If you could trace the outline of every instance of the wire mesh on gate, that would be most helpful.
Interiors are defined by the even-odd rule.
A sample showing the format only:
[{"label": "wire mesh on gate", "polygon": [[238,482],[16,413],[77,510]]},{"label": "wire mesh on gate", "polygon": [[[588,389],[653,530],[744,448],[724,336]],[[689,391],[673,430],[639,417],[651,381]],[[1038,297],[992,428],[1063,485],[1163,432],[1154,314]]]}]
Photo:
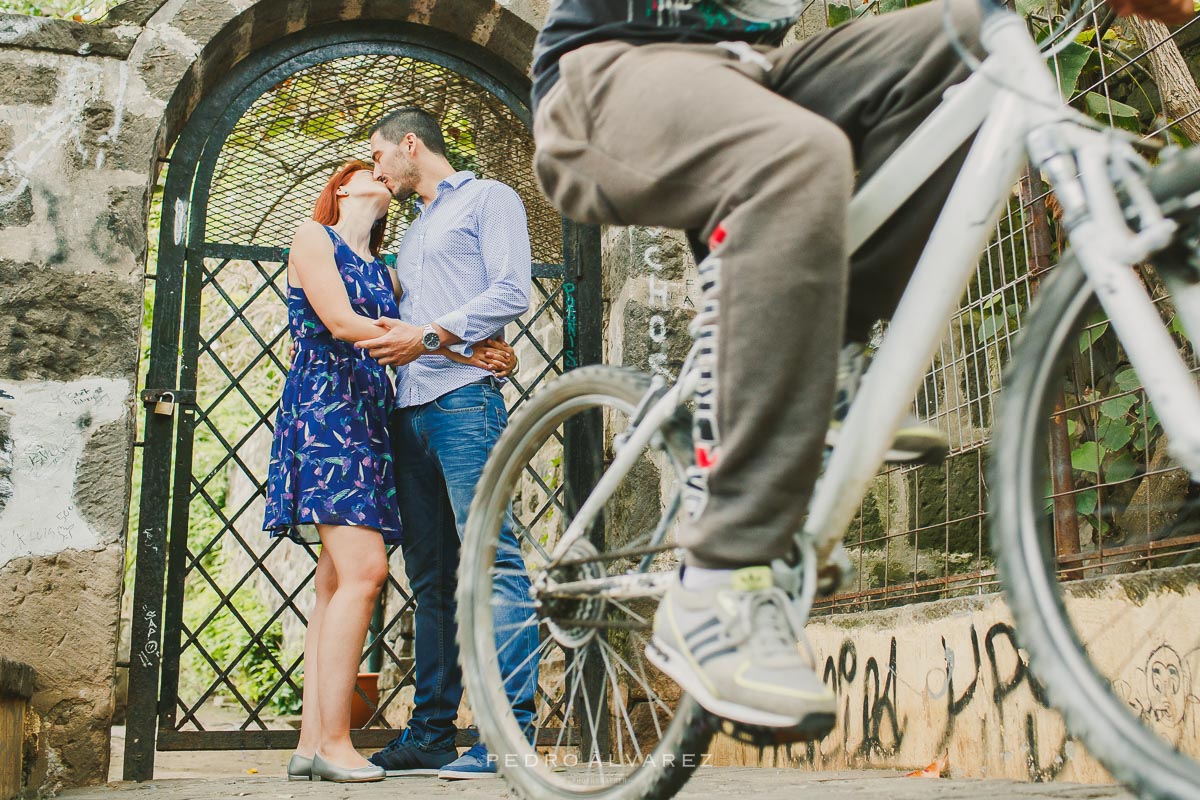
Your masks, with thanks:
[{"label": "wire mesh on gate", "polygon": [[[310,216],[314,200],[334,170],[349,157],[371,162],[367,135],[371,126],[386,114],[405,105],[419,105],[441,120],[451,166],[503,181],[516,189],[527,209],[534,262],[560,264],[562,259],[561,219],[539,191],[532,173],[533,140],[523,122],[498,98],[467,77],[436,64],[394,55],[364,54],[333,59],[290,75],[255,101],[226,140],[217,164],[209,199],[206,242],[288,247],[298,222]],[[395,244],[415,215],[412,197],[391,208],[385,249]]]},{"label": "wire mesh on gate", "polygon": [[[189,266],[199,288],[185,311],[185,364],[194,352],[197,394],[186,496],[188,507],[177,693],[168,716],[175,730],[271,731],[300,709],[304,633],[313,598],[312,584],[315,550],[265,536],[261,529],[273,424],[289,357],[286,299],[286,250],[299,223],[310,216],[317,196],[335,169],[351,157],[371,161],[366,132],[382,115],[403,105],[421,105],[442,121],[450,163],[511,185],[526,204],[535,268],[531,310],[507,330],[523,367],[504,390],[511,409],[519,405],[531,390],[563,370],[562,222],[538,191],[531,169],[533,142],[528,129],[507,105],[472,79],[440,65],[397,55],[357,54],[336,58],[296,72],[262,94],[239,119],[223,145],[203,207],[206,228],[203,244],[189,244]],[[363,673],[379,673],[377,698],[367,682],[359,694],[363,727],[397,728],[406,721],[412,675],[413,602],[394,551],[385,601],[374,622],[360,663]],[[391,252],[415,215],[412,198],[393,206],[383,250]]]},{"label": "wire mesh on gate", "polygon": [[[1054,217],[1055,201],[1038,176],[1027,172],[1014,192],[914,401],[915,412],[948,436],[951,454],[942,466],[888,468],[876,478],[845,540],[857,569],[856,585],[820,603],[818,612],[861,610],[995,591],[995,565],[987,535],[986,456],[1001,373],[1045,273],[1057,263],[1065,245]],[[1155,447],[1162,433],[1127,362],[1122,360],[1102,314],[1095,315],[1081,338],[1072,384],[1080,394],[1068,408],[1080,421],[1064,427],[1059,457],[1072,479],[1069,486],[1046,487],[1047,514],[1053,513],[1062,576],[1071,578],[1148,568],[1189,558],[1200,549],[1200,540],[1186,510],[1168,529],[1152,516],[1165,491],[1175,491],[1188,509],[1194,504],[1181,471],[1160,466],[1164,456]],[[1051,62],[1065,101],[1107,124],[1184,147],[1200,141],[1200,92],[1196,85],[1200,31],[1195,19],[1176,30],[1132,18],[1120,19],[1104,4],[1085,12],[1087,25]],[[808,6],[799,26],[802,32],[815,32],[866,14],[880,14],[910,5],[902,0],[874,0],[866,4],[825,0]],[[1054,2],[1021,4],[1033,34],[1043,38],[1066,9]],[[1176,338],[1193,370],[1196,357],[1175,328]]]}]

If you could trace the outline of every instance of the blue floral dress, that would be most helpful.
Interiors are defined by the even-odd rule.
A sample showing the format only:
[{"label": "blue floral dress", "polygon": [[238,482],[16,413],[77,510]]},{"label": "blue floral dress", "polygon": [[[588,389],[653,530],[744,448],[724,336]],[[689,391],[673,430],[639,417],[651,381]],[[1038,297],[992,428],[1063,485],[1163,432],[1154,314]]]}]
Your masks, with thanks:
[{"label": "blue floral dress", "polygon": [[[283,390],[275,425],[268,484],[264,527],[273,537],[285,535],[298,542],[316,543],[315,523],[362,526],[379,530],[386,544],[399,543],[402,531],[396,496],[395,473],[387,422],[394,405],[394,390],[385,367],[351,343],[335,339],[319,318],[302,289],[288,287],[288,324],[297,346]],[[367,318],[400,317],[392,285],[382,260],[364,261],[332,228],[326,228],[334,244],[335,261],[354,311]]]}]

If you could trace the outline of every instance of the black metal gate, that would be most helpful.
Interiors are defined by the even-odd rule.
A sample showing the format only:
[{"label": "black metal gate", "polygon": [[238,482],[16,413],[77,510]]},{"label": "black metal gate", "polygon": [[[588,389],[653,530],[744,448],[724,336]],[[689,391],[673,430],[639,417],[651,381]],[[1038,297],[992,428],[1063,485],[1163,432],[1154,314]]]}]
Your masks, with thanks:
[{"label": "black metal gate", "polygon": [[[333,169],[349,157],[369,159],[365,131],[391,108],[416,102],[442,118],[452,164],[513,185],[526,203],[535,263],[533,307],[510,334],[523,362],[508,391],[512,411],[543,381],[568,368],[600,360],[599,236],[597,230],[563,221],[539,194],[533,176],[527,79],[480,47],[419,26],[349,24],[301,33],[245,60],[198,107],[173,150],[163,198],[150,361],[143,398],[147,406],[134,602],[125,779],[151,779],[155,749],[293,748],[299,732],[285,722],[298,708],[303,632],[316,553],[261,533],[263,494],[275,405],[286,369],[288,347],[285,295],[285,247]],[[381,675],[378,698],[361,691],[367,720],[353,735],[358,746],[379,745],[393,737],[413,663],[403,644],[410,638],[412,599],[393,576],[363,652],[364,671]],[[585,432],[566,432],[566,459],[596,447]],[[414,215],[410,203],[392,214],[388,242],[393,245]],[[585,483],[594,470],[589,459],[563,473]],[[153,403],[172,392],[175,414],[156,414]]]}]

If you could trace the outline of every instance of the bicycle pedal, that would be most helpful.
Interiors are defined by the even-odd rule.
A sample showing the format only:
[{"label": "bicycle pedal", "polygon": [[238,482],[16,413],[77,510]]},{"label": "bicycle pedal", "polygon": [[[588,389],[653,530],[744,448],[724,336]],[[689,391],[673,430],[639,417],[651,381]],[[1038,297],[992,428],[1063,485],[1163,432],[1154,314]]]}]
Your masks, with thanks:
[{"label": "bicycle pedal", "polygon": [[782,728],[748,725],[724,719],[719,720],[719,731],[740,742],[762,748],[819,740],[829,734],[837,724],[835,714],[825,713],[814,713],[806,716],[798,725]]},{"label": "bicycle pedal", "polygon": [[945,435],[935,428],[914,428],[898,435],[882,460],[889,464],[917,464],[926,467],[940,467],[950,453],[950,444]]}]

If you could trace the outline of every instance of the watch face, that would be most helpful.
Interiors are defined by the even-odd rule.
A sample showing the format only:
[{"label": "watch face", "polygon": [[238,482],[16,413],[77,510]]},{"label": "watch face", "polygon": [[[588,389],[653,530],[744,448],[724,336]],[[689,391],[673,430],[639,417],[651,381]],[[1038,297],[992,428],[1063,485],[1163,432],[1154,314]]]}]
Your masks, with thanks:
[{"label": "watch face", "polygon": [[423,339],[423,343],[427,350],[437,350],[440,346],[440,338],[436,332],[429,332],[424,334]]}]

